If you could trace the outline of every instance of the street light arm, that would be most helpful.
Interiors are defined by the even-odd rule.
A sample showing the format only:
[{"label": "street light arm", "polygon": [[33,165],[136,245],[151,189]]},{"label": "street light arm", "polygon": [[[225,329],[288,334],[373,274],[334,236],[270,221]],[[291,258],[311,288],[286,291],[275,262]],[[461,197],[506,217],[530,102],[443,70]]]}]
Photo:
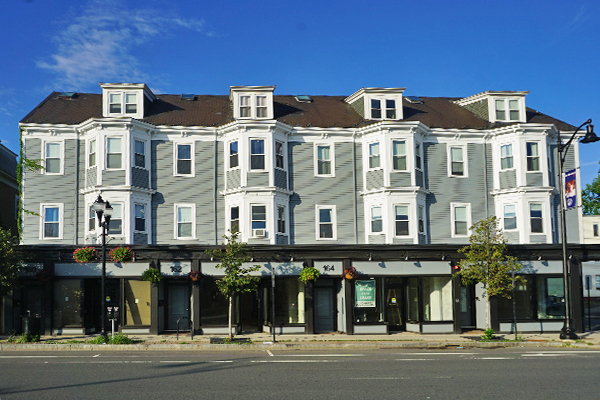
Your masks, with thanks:
[{"label": "street light arm", "polygon": [[558,148],[559,152],[561,155],[561,162],[564,163],[566,158],[566,152],[575,138],[577,134],[581,128],[587,125],[591,125],[592,121],[593,120],[589,119],[588,120],[579,126],[574,132],[566,144],[563,145],[561,141],[560,131],[559,130],[558,139]]}]

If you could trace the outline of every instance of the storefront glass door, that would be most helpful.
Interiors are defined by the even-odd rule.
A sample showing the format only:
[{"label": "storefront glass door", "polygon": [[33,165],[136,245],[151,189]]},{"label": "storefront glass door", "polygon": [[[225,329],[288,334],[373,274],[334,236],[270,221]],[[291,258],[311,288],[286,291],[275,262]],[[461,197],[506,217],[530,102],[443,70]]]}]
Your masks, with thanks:
[{"label": "storefront glass door", "polygon": [[404,309],[404,302],[402,296],[404,292],[403,278],[387,278],[385,282],[386,313],[387,321],[389,325],[389,331],[405,331],[405,322],[403,317]]},{"label": "storefront glass door", "polygon": [[179,321],[179,330],[189,330],[190,324],[190,303],[189,286],[186,284],[171,284],[168,286],[167,311],[167,330],[177,330],[178,325],[176,321]]}]

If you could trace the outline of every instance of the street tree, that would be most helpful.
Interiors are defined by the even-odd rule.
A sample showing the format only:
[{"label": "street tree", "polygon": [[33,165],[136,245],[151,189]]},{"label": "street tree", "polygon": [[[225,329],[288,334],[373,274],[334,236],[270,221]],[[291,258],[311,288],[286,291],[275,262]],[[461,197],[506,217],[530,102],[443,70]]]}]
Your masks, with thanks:
[{"label": "street tree", "polygon": [[[469,245],[458,251],[465,254],[465,258],[458,262],[459,269],[457,273],[465,285],[481,283],[485,286],[483,295],[486,299],[486,329],[490,329],[490,297],[495,296],[510,298],[513,286],[512,276],[521,269],[521,264],[518,263],[516,258],[507,254],[507,246],[501,230],[498,226],[498,220],[494,215],[478,222],[470,228],[473,232],[469,238]],[[520,277],[515,277],[516,282],[520,281]]]},{"label": "street tree", "polygon": [[222,248],[212,249],[204,251],[209,255],[220,261],[216,268],[224,270],[225,276],[215,281],[220,292],[228,299],[229,307],[228,317],[229,339],[233,339],[232,329],[233,311],[233,300],[238,293],[251,292],[256,289],[260,279],[258,277],[250,276],[251,272],[258,271],[261,267],[257,265],[251,266],[243,266],[243,264],[249,262],[251,258],[247,255],[246,244],[238,240],[239,232],[232,232],[228,235],[224,235],[225,242]]},{"label": "street tree", "polygon": [[600,170],[597,177],[593,180],[591,184],[586,184],[586,186],[582,193],[583,215],[600,215]]},{"label": "street tree", "polygon": [[0,297],[9,293],[12,289],[18,277],[20,268],[19,264],[20,260],[15,247],[16,238],[11,235],[10,231],[0,227]]}]

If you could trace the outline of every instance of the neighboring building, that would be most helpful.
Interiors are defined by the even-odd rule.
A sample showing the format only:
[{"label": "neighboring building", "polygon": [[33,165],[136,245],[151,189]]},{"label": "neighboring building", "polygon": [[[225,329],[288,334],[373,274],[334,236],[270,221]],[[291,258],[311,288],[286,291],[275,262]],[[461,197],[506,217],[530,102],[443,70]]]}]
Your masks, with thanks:
[{"label": "neighboring building", "polygon": [[590,244],[600,244],[600,215],[583,215],[583,243]]},{"label": "neighboring building", "polygon": [[19,190],[17,180],[17,155],[0,143],[0,204],[3,204],[0,208],[0,227],[10,230],[13,235],[17,237],[17,211]]},{"label": "neighboring building", "polygon": [[[55,300],[34,312],[43,316],[45,332],[93,332],[99,325],[97,264],[74,264],[69,255],[75,248],[98,243],[100,228],[90,207],[99,194],[113,206],[109,245],[130,244],[137,250],[135,263],[109,265],[111,301],[125,309],[121,322],[123,332],[175,330],[178,318],[189,317],[199,333],[223,332],[226,310],[211,277],[221,273],[202,251],[220,243],[225,233],[236,229],[263,270],[258,275],[269,275],[273,266],[279,278],[276,324],[280,332],[321,332],[376,333],[400,330],[451,332],[482,326],[482,307],[476,300],[482,288],[462,287],[452,273],[460,247],[468,243],[471,225],[490,215],[498,216],[506,238],[526,267],[527,282],[519,288],[521,330],[560,330],[565,310],[548,301],[560,302],[562,274],[559,240],[560,224],[557,184],[557,138],[560,132],[576,128],[525,106],[527,92],[489,91],[465,98],[403,96],[404,88],[363,88],[349,96],[274,95],[275,86],[232,86],[229,96],[193,95],[155,95],[145,84],[101,84],[102,93],[53,93],[22,120],[24,157],[43,160],[44,171],[23,174],[23,206],[40,214],[24,216],[22,245],[39,255],[31,259],[29,275],[51,270],[55,278],[48,284],[24,277],[31,284],[16,296],[33,303],[32,296]],[[242,328],[266,329],[270,322],[268,281],[266,277],[259,291],[239,299],[236,321]],[[580,207],[567,211],[569,243],[582,243]],[[493,321],[496,329],[511,330],[512,309],[499,300]],[[315,265],[324,275],[316,284],[305,286],[296,279],[302,265]],[[159,267],[166,279],[156,287],[140,280],[141,272],[150,266]],[[355,267],[364,276],[353,285],[340,277],[341,269]],[[565,169],[578,169],[576,140],[568,153]],[[190,270],[201,270],[205,277],[199,286],[184,279]],[[356,286],[366,285],[366,301],[355,302]]]}]

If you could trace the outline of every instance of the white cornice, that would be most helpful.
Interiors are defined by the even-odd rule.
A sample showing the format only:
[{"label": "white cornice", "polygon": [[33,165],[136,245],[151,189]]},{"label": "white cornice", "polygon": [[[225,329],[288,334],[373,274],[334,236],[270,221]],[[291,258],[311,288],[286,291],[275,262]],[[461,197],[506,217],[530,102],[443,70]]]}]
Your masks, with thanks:
[{"label": "white cornice", "polygon": [[369,88],[362,88],[346,98],[344,101],[349,104],[353,103],[355,101],[365,94],[374,94],[379,95],[396,94],[401,95],[406,89],[406,87],[402,88],[390,88],[373,87]]},{"label": "white cornice", "polygon": [[483,99],[487,99],[491,97],[523,97],[529,93],[529,91],[485,91],[465,98],[454,101],[455,104],[462,106],[466,105],[483,100]]},{"label": "white cornice", "polygon": [[239,194],[247,195],[248,194],[268,194],[275,195],[280,194],[290,196],[295,192],[277,187],[239,187],[241,188],[236,188],[224,190],[219,192],[220,194],[225,196]]},{"label": "white cornice", "polygon": [[506,189],[489,191],[492,196],[496,196],[514,194],[521,194],[538,193],[550,195],[558,194],[558,190],[554,187],[537,187],[519,186],[521,187]]},{"label": "white cornice", "polygon": [[367,196],[380,195],[403,194],[426,195],[431,193],[429,190],[419,186],[413,186],[409,187],[385,187],[364,191],[358,192],[362,196]]},{"label": "white cornice", "polygon": [[133,186],[120,185],[122,186],[97,186],[80,189],[80,194],[84,195],[92,193],[96,193],[100,194],[104,192],[124,192],[133,194],[135,193],[144,194],[148,194],[152,195],[158,192],[154,189],[144,188]]}]

